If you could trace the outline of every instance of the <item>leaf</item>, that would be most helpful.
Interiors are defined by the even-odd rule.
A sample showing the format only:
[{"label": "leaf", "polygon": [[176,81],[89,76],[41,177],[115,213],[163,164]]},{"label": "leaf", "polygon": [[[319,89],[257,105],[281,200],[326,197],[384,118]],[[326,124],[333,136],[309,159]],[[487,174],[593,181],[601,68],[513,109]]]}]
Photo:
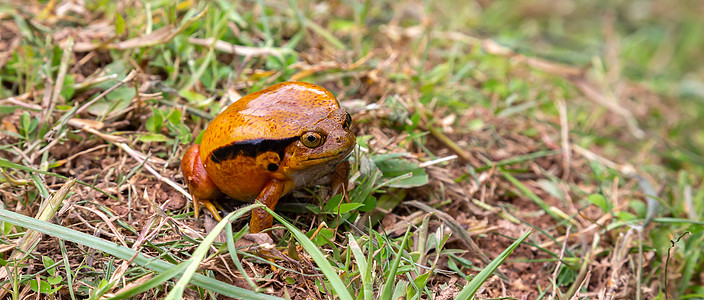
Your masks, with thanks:
[{"label": "leaf", "polygon": [[363,206],[363,203],[345,203],[339,204],[342,200],[342,194],[338,194],[331,198],[326,204],[326,212],[332,214],[344,214]]},{"label": "leaf", "polygon": [[20,133],[25,136],[29,133],[29,129],[31,125],[31,117],[29,113],[25,111],[21,116],[20,114]]},{"label": "leaf", "polygon": [[388,153],[386,154],[381,154],[371,157],[371,159],[375,164],[379,162],[396,158],[400,158],[409,153]]},{"label": "leaf", "polygon": [[176,109],[172,109],[169,113],[167,118],[171,124],[178,125],[176,124],[181,124],[181,120],[182,114],[180,110]]},{"label": "leaf", "polygon": [[309,210],[314,214],[320,214],[320,211],[319,206],[312,204],[307,204],[306,207]]},{"label": "leaf", "polygon": [[429,181],[428,176],[422,168],[418,168],[412,172],[410,177],[399,180],[393,183],[389,184],[390,187],[401,188],[407,188],[418,187],[426,185]]},{"label": "leaf", "polygon": [[[322,228],[312,240],[314,244],[319,247],[329,244],[329,245],[333,245],[332,240],[334,236],[334,230],[329,228]],[[314,231],[310,231],[310,234],[314,233]]]},{"label": "leaf", "polygon": [[472,268],[473,264],[470,260],[451,254],[450,257],[455,261],[456,261],[466,268]]},{"label": "leaf", "polygon": [[[422,290],[425,286],[430,275],[434,270],[434,268],[427,272],[417,277],[414,281],[414,285],[420,290]],[[416,296],[417,293],[415,288],[414,290],[411,285],[409,285],[406,291],[407,297],[407,299],[411,299]]]},{"label": "leaf", "polygon": [[396,178],[398,179],[389,184],[390,187],[407,188],[423,186],[428,183],[428,176],[424,169],[420,167],[415,163],[407,160],[399,159],[384,159],[384,160],[373,158],[374,163],[381,171],[384,177],[393,179]]},{"label": "leaf", "polygon": [[48,268],[47,272],[52,276],[56,275],[55,274],[55,268],[52,267],[55,263],[51,258],[46,256],[42,256],[42,262],[45,268]]},{"label": "leaf", "polygon": [[120,13],[116,12],[115,15],[115,26],[116,34],[119,35],[123,34],[125,31],[125,23],[124,19],[121,15]]},{"label": "leaf", "polygon": [[348,232],[347,236],[349,248],[350,248],[355,259],[356,264],[359,270],[359,272],[362,282],[362,286],[364,298],[369,300],[373,299],[373,278],[371,278],[371,269],[365,256],[360,246],[357,242],[352,234]]},{"label": "leaf", "polygon": [[180,92],[179,90],[179,95],[183,97],[190,103],[196,106],[197,107],[201,107],[205,105],[209,102],[207,97],[203,95],[193,91],[189,90],[181,90]]},{"label": "leaf", "polygon": [[135,89],[132,87],[119,87],[114,90],[106,95],[103,99],[96,101],[92,106],[87,109],[87,111],[94,115],[100,116],[109,114],[113,112],[120,111],[128,107],[131,101],[136,95]]},{"label": "leaf", "polygon": [[602,210],[603,211],[607,213],[612,211],[612,206],[610,202],[601,194],[592,194],[588,196],[587,201],[601,208]]},{"label": "leaf", "polygon": [[158,133],[146,133],[148,134],[143,134],[139,136],[139,141],[146,142],[164,142],[168,140],[168,139],[169,138],[162,134]]},{"label": "leaf", "polygon": [[615,213],[615,214],[618,220],[618,221],[623,222],[632,221],[637,219],[638,218],[634,215],[628,212],[623,211],[619,211]]},{"label": "leaf", "polygon": [[362,203],[344,203],[339,206],[339,214],[344,214],[354,210],[363,206],[366,206]]},{"label": "leaf", "polygon": [[56,285],[60,283],[63,279],[63,277],[59,275],[54,276],[50,277],[47,278],[47,282],[52,285]]},{"label": "leaf", "polygon": [[47,294],[51,293],[52,289],[50,284],[47,282],[41,280],[37,281],[36,279],[32,279],[31,281],[30,279],[30,287],[34,292]]},{"label": "leaf", "polygon": [[152,116],[150,116],[147,120],[145,124],[146,129],[151,132],[154,133],[158,133],[161,129],[163,125],[164,121],[164,116],[162,111],[155,107],[152,107]]},{"label": "leaf", "polygon": [[405,293],[407,288],[408,288],[408,282],[404,280],[399,280],[395,288],[392,297],[389,299],[399,299],[404,296]]},{"label": "leaf", "polygon": [[60,94],[63,99],[67,101],[71,99],[73,97],[75,90],[75,79],[73,75],[74,74],[67,74],[65,77],[62,88]]},{"label": "leaf", "polygon": [[454,261],[454,260],[451,259],[447,261],[448,270],[449,269],[453,271],[458,274],[463,275],[464,275],[460,268],[459,267]]},{"label": "leaf", "polygon": [[169,131],[169,135],[177,138],[178,141],[182,143],[186,143],[190,144],[190,142],[192,138],[192,131],[189,127],[184,124],[173,124],[169,122],[168,124],[167,122],[167,127]]},{"label": "leaf", "polygon": [[377,200],[374,196],[370,195],[368,196],[367,196],[362,204],[363,204],[363,207],[361,207],[360,206],[359,211],[363,212],[367,212],[372,210],[376,208],[377,206]]},{"label": "leaf", "polygon": [[10,114],[14,113],[15,110],[22,108],[23,107],[17,106],[10,106],[0,105],[0,115],[5,114]]},{"label": "leaf", "polygon": [[116,79],[112,80],[108,80],[98,83],[92,87],[102,90],[106,90],[110,88],[120,81],[126,78],[128,69],[128,63],[124,60],[118,60],[113,62],[108,65],[103,69],[103,73],[107,75],[114,75]]}]

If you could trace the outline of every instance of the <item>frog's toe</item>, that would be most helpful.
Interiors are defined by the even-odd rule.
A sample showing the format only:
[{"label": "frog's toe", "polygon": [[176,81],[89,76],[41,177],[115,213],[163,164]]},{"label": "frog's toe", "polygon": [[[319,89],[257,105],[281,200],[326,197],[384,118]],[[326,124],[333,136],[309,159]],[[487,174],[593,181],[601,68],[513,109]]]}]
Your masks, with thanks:
[{"label": "frog's toe", "polygon": [[196,218],[198,218],[200,209],[200,207],[205,207],[217,221],[221,221],[222,219],[219,213],[219,211],[217,207],[209,200],[208,199],[204,199],[194,198],[193,205],[194,203],[194,213]]}]

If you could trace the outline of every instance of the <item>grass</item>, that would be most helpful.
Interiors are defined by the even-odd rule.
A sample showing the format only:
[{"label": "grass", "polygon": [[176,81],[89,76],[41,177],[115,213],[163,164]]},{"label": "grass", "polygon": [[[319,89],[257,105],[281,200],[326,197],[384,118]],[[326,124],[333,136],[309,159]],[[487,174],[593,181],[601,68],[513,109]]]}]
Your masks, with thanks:
[{"label": "grass", "polygon": [[[22,6],[0,3],[0,198],[3,205],[0,209],[0,284],[2,297],[127,298],[234,297],[376,299],[519,298],[542,299],[605,296],[641,299],[702,298],[704,130],[704,81],[700,64],[704,39],[700,4],[657,0],[632,2],[572,1],[415,2],[365,1],[315,3],[308,1],[90,1],[82,2],[33,1]],[[352,115],[359,146],[354,152],[347,196],[331,196],[327,187],[310,187],[287,198],[277,208],[273,239],[246,235],[248,206],[232,205],[229,221],[217,224],[206,218],[195,219],[178,165],[186,146],[198,141],[210,118],[241,96],[289,79],[312,82],[330,89]]]}]

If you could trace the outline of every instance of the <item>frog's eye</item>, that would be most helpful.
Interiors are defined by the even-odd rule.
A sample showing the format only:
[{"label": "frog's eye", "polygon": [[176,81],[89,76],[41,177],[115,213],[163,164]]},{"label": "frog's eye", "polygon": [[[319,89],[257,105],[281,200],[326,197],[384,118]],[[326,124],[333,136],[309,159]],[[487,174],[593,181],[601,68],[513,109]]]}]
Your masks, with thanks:
[{"label": "frog's eye", "polygon": [[320,134],[316,132],[305,132],[301,137],[301,141],[305,146],[309,148],[313,148],[317,147],[321,145],[323,141],[323,136]]},{"label": "frog's eye", "polygon": [[345,122],[343,125],[344,130],[345,129],[349,129],[349,128],[351,125],[352,120],[350,114],[348,113],[346,113],[346,117]]}]

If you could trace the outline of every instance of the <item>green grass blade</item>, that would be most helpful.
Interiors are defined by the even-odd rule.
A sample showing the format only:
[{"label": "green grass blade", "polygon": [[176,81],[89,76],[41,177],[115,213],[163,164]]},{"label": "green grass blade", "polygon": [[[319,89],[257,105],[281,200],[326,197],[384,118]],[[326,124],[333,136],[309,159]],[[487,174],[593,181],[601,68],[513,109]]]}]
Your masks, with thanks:
[{"label": "green grass blade", "polygon": [[285,226],[294,236],[313,259],[330,282],[334,290],[340,299],[345,300],[352,300],[354,299],[347,289],[346,286],[333,267],[327,260],[325,256],[311,240],[294,226],[286,221],[286,220],[267,207],[263,208]]},{"label": "green grass blade", "polygon": [[170,291],[165,300],[183,299],[183,294],[190,281],[196,273],[200,264],[207,254],[210,247],[214,242],[217,237],[226,227],[226,225],[247,213],[248,213],[253,209],[264,205],[259,204],[252,204],[239,209],[230,213],[218,223],[204,239],[191,256],[192,257],[185,262],[188,266],[179,280],[171,291]]},{"label": "green grass blade", "polygon": [[455,299],[465,300],[470,298],[474,296],[474,295],[481,286],[493,273],[500,265],[526,238],[532,234],[532,230],[529,230],[513,243],[471,280],[462,290]]},{"label": "green grass blade", "polygon": [[66,249],[65,243],[63,240],[59,240],[59,243],[65,270],[66,276],[66,280],[68,287],[69,292],[72,300],[75,300],[76,298],[75,294],[73,290],[73,272],[71,269],[68,255],[68,251]]},{"label": "green grass blade", "polygon": [[660,217],[658,218],[653,218],[653,222],[667,224],[685,224],[700,225],[704,225],[704,221],[699,221],[682,218],[664,217]]},{"label": "green grass blade", "polygon": [[354,238],[354,236],[350,233],[348,233],[347,236],[350,249],[355,258],[355,261],[359,270],[360,275],[363,286],[364,299],[369,300],[373,300],[373,293],[372,278],[370,278],[368,271],[369,266],[363,252],[361,248]]},{"label": "green grass blade", "polygon": [[[10,223],[28,229],[33,230],[68,241],[96,249],[119,258],[127,260],[135,256],[133,263],[153,270],[159,272],[166,272],[176,265],[158,259],[146,257],[132,249],[124,247],[84,233],[54,224],[37,220],[30,217],[3,209],[0,209],[0,221]],[[222,295],[235,298],[255,299],[283,299],[281,298],[257,293],[222,282],[199,274],[195,274],[191,283]]]},{"label": "green grass blade", "polygon": [[[402,243],[400,247],[396,257],[391,267],[387,281],[384,286],[381,293],[380,299],[391,299],[392,295],[393,286],[395,282],[395,278],[398,267],[399,266],[403,251],[407,245],[408,237],[411,227],[410,224],[403,238]],[[405,285],[404,290],[405,292]]]},{"label": "green grass blade", "polygon": [[405,295],[409,284],[408,282],[404,280],[400,280],[396,286],[394,290],[393,295],[389,298],[387,299],[399,299]]},{"label": "green grass blade", "polygon": [[[70,180],[71,178],[64,176],[60,174],[41,170],[28,167],[11,162],[3,158],[0,158],[0,168],[5,168],[16,169],[32,173],[37,173],[41,174],[55,177],[67,180]],[[96,187],[92,184],[77,180],[76,179],[76,183],[89,187],[117,201],[116,197]]]},{"label": "green grass blade", "polygon": [[[227,245],[228,251],[237,269],[241,274],[245,280],[255,292],[260,288],[252,280],[249,276],[245,271],[241,264],[237,254],[237,250],[235,246],[235,242],[236,240],[234,234],[233,236],[233,231],[231,223],[228,223],[225,229],[226,235]],[[244,233],[245,229],[249,226],[245,226],[240,232],[237,237],[238,240]]]},{"label": "green grass blade", "polygon": [[546,150],[544,151],[539,151],[523,155],[514,156],[503,160],[492,163],[481,167],[475,168],[475,172],[481,172],[495,168],[516,164],[527,161],[532,161],[536,159],[562,153],[562,150]]},{"label": "green grass blade", "polygon": [[537,205],[553,218],[558,221],[562,221],[565,219],[557,213],[546,203],[539,197],[508,172],[501,169],[501,174],[522,192],[525,196],[529,198]]},{"label": "green grass blade", "polygon": [[316,23],[308,19],[305,19],[304,23],[306,27],[307,27],[321,36],[327,41],[334,46],[339,49],[344,49],[346,48],[345,44],[336,37],[330,32]]},{"label": "green grass blade", "polygon": [[168,270],[148,280],[147,281],[121,293],[109,299],[123,299],[131,297],[135,297],[139,294],[160,285],[166,281],[170,279],[183,273],[184,269],[189,265],[185,262],[183,262]]},{"label": "green grass blade", "polygon": [[367,263],[366,258],[363,253],[361,248],[354,238],[354,236],[350,233],[347,234],[348,239],[348,243],[353,254],[355,258],[356,263],[361,274],[360,275],[363,282],[366,281],[366,271],[368,266]]}]

